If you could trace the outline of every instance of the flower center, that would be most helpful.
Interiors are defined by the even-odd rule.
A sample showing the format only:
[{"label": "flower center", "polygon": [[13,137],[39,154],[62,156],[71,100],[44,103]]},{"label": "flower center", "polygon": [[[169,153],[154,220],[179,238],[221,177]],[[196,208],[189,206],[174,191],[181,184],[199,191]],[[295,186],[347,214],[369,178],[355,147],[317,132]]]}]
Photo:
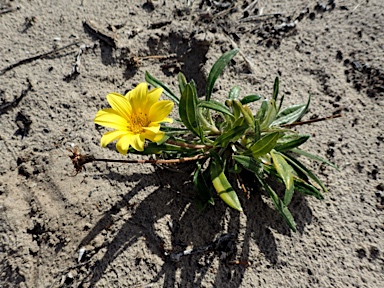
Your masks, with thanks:
[{"label": "flower center", "polygon": [[129,120],[128,123],[127,128],[135,134],[139,134],[143,132],[144,132],[143,126],[144,127],[149,127],[147,126],[151,123],[150,122],[148,119],[146,114],[142,112],[138,112],[134,114],[133,114]]}]

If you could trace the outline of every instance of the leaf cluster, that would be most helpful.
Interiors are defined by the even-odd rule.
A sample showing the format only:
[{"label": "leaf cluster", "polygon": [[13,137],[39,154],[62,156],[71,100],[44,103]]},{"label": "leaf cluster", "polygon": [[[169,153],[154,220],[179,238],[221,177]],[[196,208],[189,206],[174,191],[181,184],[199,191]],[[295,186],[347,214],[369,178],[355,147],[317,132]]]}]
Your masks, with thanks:
[{"label": "leaf cluster", "polygon": [[[251,172],[259,186],[272,200],[273,204],[292,230],[296,231],[295,221],[288,207],[295,192],[323,199],[323,192],[328,191],[318,177],[297,158],[298,154],[332,165],[327,161],[298,148],[309,139],[309,135],[300,134],[288,128],[290,124],[300,121],[307,111],[310,104],[310,96],[306,103],[295,105],[282,109],[284,97],[278,97],[279,91],[279,78],[275,79],[272,95],[269,100],[255,94],[242,96],[240,87],[235,86],[229,91],[227,100],[223,103],[212,99],[213,89],[216,81],[230,61],[237,54],[238,48],[224,53],[213,66],[209,74],[206,86],[205,96],[201,98],[197,94],[196,84],[192,79],[189,83],[181,72],[178,76],[179,98],[169,87],[146,72],[146,81],[156,87],[163,87],[165,95],[178,104],[179,114],[179,127],[163,126],[162,130],[166,132],[166,137],[159,143],[149,143],[144,152],[146,154],[161,154],[167,158],[178,158],[202,155],[206,157],[197,161],[193,177],[193,182],[196,189],[195,201],[197,208],[201,210],[210,204],[214,204],[213,190],[229,206],[239,211],[243,211],[238,195],[228,179],[231,174],[235,175],[245,169]],[[274,179],[282,184],[285,190],[283,194],[279,196],[269,183],[268,179]],[[254,113],[250,110],[248,103],[260,101],[260,108]]]}]

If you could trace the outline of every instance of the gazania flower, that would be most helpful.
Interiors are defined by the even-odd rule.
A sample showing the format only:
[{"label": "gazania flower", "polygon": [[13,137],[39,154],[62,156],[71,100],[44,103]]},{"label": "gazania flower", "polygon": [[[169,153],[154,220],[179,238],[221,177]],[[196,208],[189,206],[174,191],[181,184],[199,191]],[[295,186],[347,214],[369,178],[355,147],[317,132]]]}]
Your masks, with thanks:
[{"label": "gazania flower", "polygon": [[111,142],[117,140],[116,147],[121,154],[125,155],[131,145],[136,151],[143,151],[145,139],[148,139],[153,142],[158,142],[163,138],[165,133],[160,130],[160,123],[165,122],[173,123],[172,119],[167,117],[172,110],[174,103],[169,100],[159,100],[163,90],[162,88],[156,88],[148,92],[148,88],[147,83],[140,83],[137,87],[130,91],[124,96],[117,93],[111,93],[107,95],[107,100],[112,108],[108,108],[99,110],[94,120],[96,124],[115,129],[115,130],[107,132],[102,136],[100,143],[103,148]]}]

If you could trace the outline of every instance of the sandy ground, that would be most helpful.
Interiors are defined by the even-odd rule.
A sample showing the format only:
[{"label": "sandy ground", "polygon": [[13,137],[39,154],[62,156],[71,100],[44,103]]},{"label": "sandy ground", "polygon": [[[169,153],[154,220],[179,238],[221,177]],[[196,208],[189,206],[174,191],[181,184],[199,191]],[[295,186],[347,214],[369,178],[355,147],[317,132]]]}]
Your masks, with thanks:
[{"label": "sandy ground", "polygon": [[[384,149],[384,76],[383,63],[384,41],[384,4],[382,0],[321,1],[257,1],[234,1],[234,7],[227,1],[106,1],[100,0],[12,1],[1,2],[0,33],[0,287],[381,287],[384,282],[384,165],[383,161]],[[298,225],[298,233],[292,233],[264,196],[254,191],[250,200],[240,196],[245,212],[240,214],[227,208],[221,201],[200,215],[194,208],[190,166],[180,166],[178,172],[148,165],[94,164],[88,166],[87,172],[73,177],[73,168],[66,149],[73,143],[81,148],[82,152],[104,157],[124,159],[112,145],[103,150],[98,142],[105,130],[94,125],[93,119],[98,109],[107,106],[106,95],[112,91],[124,93],[143,81],[147,70],[176,90],[176,75],[180,70],[190,79],[196,79],[201,96],[209,68],[221,54],[236,47],[241,49],[220,79],[214,97],[221,100],[235,83],[242,87],[242,95],[254,93],[270,98],[274,77],[280,76],[281,92],[289,103],[303,103],[311,93],[312,101],[307,119],[342,113],[342,118],[300,127],[299,130],[313,135],[305,149],[338,164],[340,172],[312,161],[308,163],[330,190],[323,201],[296,196],[290,206]],[[237,264],[229,263],[218,249],[183,257],[178,261],[172,261],[171,256],[188,248],[201,248],[224,235],[229,237],[228,245]],[[79,250],[85,251],[79,262]]]}]

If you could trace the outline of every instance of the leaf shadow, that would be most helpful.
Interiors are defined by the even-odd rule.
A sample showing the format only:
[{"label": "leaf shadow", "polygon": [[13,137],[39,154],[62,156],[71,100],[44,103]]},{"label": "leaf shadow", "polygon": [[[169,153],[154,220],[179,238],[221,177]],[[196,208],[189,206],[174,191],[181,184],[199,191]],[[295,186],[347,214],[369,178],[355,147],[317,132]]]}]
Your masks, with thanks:
[{"label": "leaf shadow", "polygon": [[[245,262],[250,261],[250,244],[255,242],[261,252],[271,265],[279,265],[278,250],[274,233],[290,236],[291,232],[288,227],[278,213],[263,201],[261,194],[258,190],[252,191],[252,198],[248,200],[240,196],[246,218],[246,225],[241,224],[241,217],[239,213],[227,207],[219,198],[215,198],[216,205],[210,207],[201,213],[197,212],[193,205],[193,186],[188,173],[182,173],[176,177],[167,171],[156,168],[156,172],[145,177],[140,174],[135,174],[128,176],[112,172],[106,176],[112,180],[121,182],[128,181],[138,181],[137,185],[112,207],[108,210],[82,240],[79,244],[79,248],[91,243],[100,233],[105,233],[107,227],[114,225],[115,219],[123,208],[127,207],[129,201],[144,189],[152,185],[156,186],[155,190],[137,205],[127,220],[118,220],[122,223],[110,242],[103,246],[106,250],[103,256],[90,267],[90,273],[85,281],[93,287],[98,283],[113,261],[118,257],[129,247],[144,239],[146,249],[154,255],[162,259],[161,269],[157,269],[149,283],[156,283],[162,279],[165,288],[177,286],[186,287],[192,285],[201,286],[205,276],[211,271],[211,265],[217,259],[219,262],[213,286],[224,287],[231,280],[231,287],[240,287],[246,270],[246,265],[229,265],[224,259],[220,259],[220,251],[183,256],[178,262],[172,261],[169,253],[184,251],[187,245],[193,243],[193,247],[200,247],[213,242],[220,235],[224,233],[234,233],[237,250],[235,254],[236,259]],[[312,214],[304,197],[294,197],[292,203],[295,207],[300,205],[300,213],[293,212],[297,222],[298,232],[302,233],[305,225],[311,221]],[[156,230],[156,222],[167,216],[171,238],[171,250],[164,250],[164,244],[166,240]],[[139,263],[147,260],[137,256],[132,261]],[[299,216],[304,214],[303,219]]]}]

